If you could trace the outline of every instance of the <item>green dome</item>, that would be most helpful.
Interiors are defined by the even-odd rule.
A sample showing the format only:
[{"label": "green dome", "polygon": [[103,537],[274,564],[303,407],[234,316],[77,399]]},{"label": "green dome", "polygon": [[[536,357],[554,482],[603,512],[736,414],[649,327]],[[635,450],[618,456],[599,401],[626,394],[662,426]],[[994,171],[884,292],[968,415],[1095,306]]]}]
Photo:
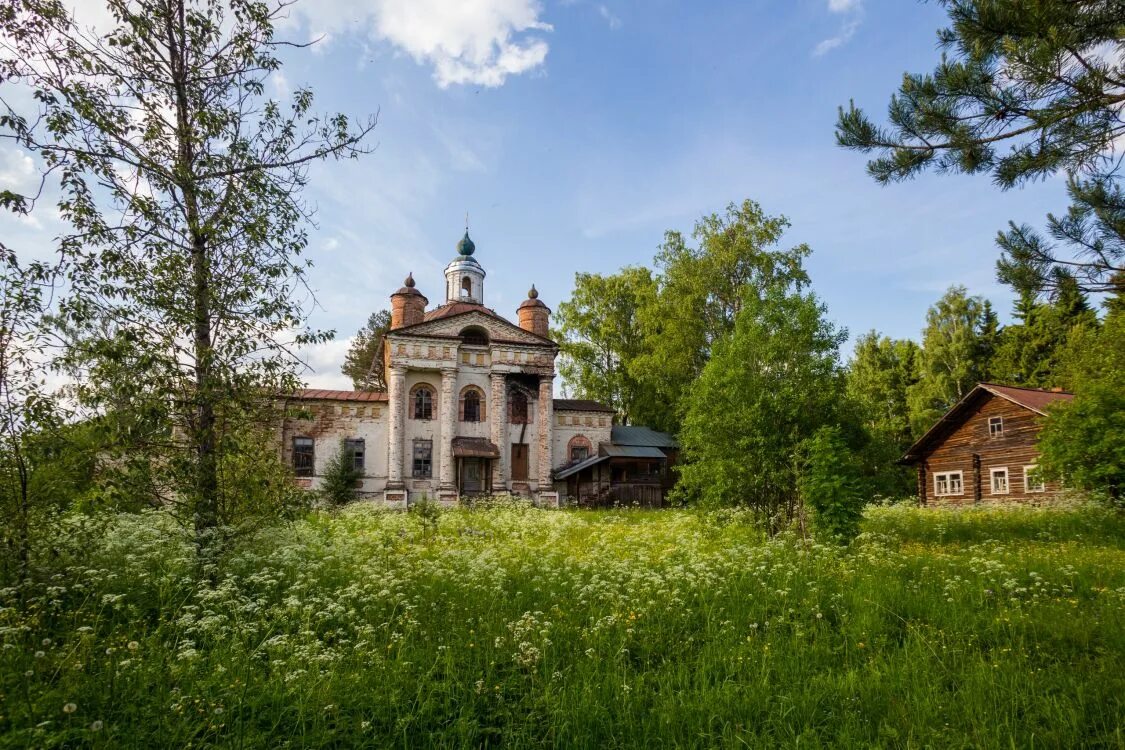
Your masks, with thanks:
[{"label": "green dome", "polygon": [[475,245],[469,236],[468,230],[467,229],[462,239],[458,242],[457,247],[459,254],[463,256],[471,256],[475,251]]}]

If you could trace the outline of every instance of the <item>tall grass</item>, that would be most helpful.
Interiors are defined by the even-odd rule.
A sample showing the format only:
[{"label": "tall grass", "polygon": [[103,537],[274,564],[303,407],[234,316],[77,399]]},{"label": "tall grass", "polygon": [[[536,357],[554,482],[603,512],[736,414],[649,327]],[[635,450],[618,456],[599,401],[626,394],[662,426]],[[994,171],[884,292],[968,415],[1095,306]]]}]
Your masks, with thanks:
[{"label": "tall grass", "polygon": [[260,530],[232,547],[213,586],[194,582],[188,540],[161,513],[113,517],[105,528],[59,538],[55,567],[25,589],[0,589],[0,747],[542,747],[880,746],[885,747],[1125,747],[1122,724],[1125,678],[1125,525],[1119,515],[1095,509],[945,512],[898,508],[869,510],[863,535],[846,550],[786,538],[764,541],[739,512],[543,512],[517,507],[445,513],[434,534],[409,515],[355,508]]}]

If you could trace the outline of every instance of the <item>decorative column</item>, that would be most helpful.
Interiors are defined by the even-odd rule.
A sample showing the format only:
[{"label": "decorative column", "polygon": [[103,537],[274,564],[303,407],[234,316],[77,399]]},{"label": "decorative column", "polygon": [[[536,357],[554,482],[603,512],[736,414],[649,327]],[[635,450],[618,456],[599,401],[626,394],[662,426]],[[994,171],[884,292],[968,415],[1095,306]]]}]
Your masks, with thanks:
[{"label": "decorative column", "polygon": [[491,372],[491,390],[489,407],[490,425],[490,438],[492,443],[499,448],[500,458],[493,462],[493,478],[492,485],[495,491],[504,491],[508,489],[508,471],[507,462],[508,448],[504,433],[507,416],[506,395],[506,379],[504,373]]},{"label": "decorative column", "polygon": [[455,434],[456,404],[455,386],[456,382],[456,370],[451,367],[442,369],[440,413],[440,467],[439,501],[456,501],[457,495],[454,460],[452,449],[452,440]]},{"label": "decorative column", "polygon": [[538,407],[538,484],[537,493],[540,506],[558,507],[558,495],[554,490],[551,478],[552,470],[553,414],[553,374],[540,376]]},{"label": "decorative column", "polygon": [[406,368],[398,365],[391,365],[388,386],[389,420],[388,451],[388,480],[384,496],[385,503],[406,505],[408,495],[403,480],[403,457],[404,423],[406,404],[405,380]]}]

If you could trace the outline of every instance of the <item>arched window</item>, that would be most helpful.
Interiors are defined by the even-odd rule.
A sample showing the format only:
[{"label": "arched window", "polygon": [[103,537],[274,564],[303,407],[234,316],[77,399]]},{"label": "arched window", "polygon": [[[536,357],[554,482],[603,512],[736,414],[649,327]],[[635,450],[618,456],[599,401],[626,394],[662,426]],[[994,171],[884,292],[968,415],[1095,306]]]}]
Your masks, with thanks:
[{"label": "arched window", "polygon": [[467,345],[480,346],[488,346],[488,334],[484,329],[474,326],[468,327],[462,330],[459,335],[463,343]]},{"label": "arched window", "polygon": [[567,453],[568,462],[575,463],[585,460],[592,455],[592,446],[590,440],[584,436],[580,435],[576,435],[569,441]]},{"label": "arched window", "polygon": [[529,422],[529,412],[527,395],[523,392],[518,390],[511,393],[509,404],[509,421],[514,424],[525,424]]},{"label": "arched window", "polygon": [[461,279],[461,297],[472,297],[472,279],[466,276]]},{"label": "arched window", "polygon": [[410,414],[412,419],[421,420],[429,420],[433,419],[434,404],[435,399],[433,389],[427,384],[418,384],[411,390],[410,399]]},{"label": "arched window", "polygon": [[480,422],[485,420],[485,403],[482,390],[475,386],[470,385],[463,389],[460,402],[460,420],[466,422]]}]

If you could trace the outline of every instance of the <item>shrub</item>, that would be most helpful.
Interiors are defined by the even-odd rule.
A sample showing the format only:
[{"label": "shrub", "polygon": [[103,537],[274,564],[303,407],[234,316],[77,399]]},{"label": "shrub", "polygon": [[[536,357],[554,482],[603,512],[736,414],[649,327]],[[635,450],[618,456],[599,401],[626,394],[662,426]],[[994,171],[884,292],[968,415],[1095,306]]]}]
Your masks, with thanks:
[{"label": "shrub", "polygon": [[821,535],[842,543],[848,542],[857,535],[865,501],[858,461],[843,441],[839,427],[827,426],[819,429],[802,444],[802,459],[798,482],[798,490],[803,503],[814,511],[814,526]]},{"label": "shrub", "polygon": [[341,440],[337,451],[327,464],[322,480],[321,492],[323,497],[329,504],[338,506],[353,501],[356,496],[356,485],[363,475],[355,468],[353,454],[349,451],[345,440]]}]

